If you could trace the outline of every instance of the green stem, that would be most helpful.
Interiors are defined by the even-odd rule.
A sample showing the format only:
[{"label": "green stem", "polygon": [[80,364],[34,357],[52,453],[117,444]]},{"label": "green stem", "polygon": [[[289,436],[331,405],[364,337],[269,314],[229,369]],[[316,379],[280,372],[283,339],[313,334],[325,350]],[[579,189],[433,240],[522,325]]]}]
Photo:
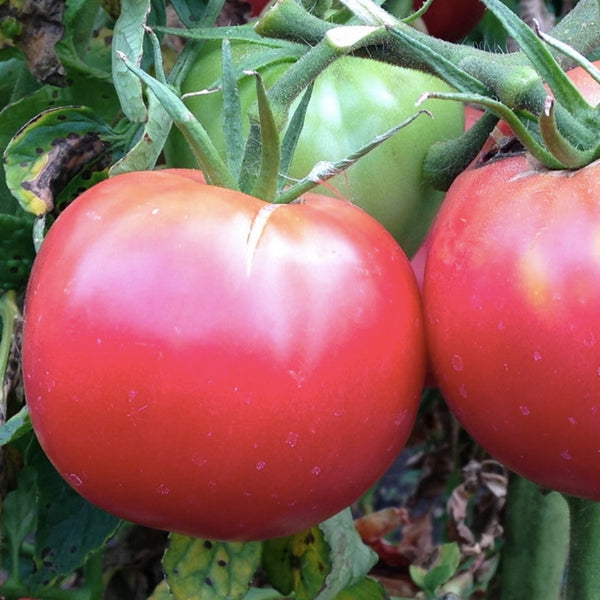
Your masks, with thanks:
[{"label": "green stem", "polygon": [[6,412],[6,399],[4,391],[4,382],[13,341],[13,337],[19,313],[16,301],[16,293],[13,291],[7,291],[0,299],[0,317],[2,324],[0,343],[0,382],[2,386],[0,389],[0,425],[4,424]]},{"label": "green stem", "polygon": [[563,579],[568,550],[568,539],[569,517],[568,507],[563,496],[557,492],[542,493],[536,484],[517,476],[509,485],[505,522],[505,543],[502,554],[502,568],[500,600],[559,600]]},{"label": "green stem", "polygon": [[571,524],[570,531],[570,547],[567,574],[565,600],[597,600],[600,592],[600,503],[573,497],[567,497],[570,513]]}]

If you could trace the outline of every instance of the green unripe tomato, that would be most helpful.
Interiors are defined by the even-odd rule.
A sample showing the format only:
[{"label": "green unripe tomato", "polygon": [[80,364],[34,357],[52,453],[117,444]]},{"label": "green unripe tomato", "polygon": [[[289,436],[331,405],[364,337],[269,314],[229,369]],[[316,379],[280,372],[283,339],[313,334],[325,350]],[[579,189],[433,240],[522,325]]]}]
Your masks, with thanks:
[{"label": "green unripe tomato", "polygon": [[[343,57],[332,64],[316,79],[303,128],[289,174],[293,178],[303,178],[318,161],[334,161],[344,158],[417,112],[416,101],[426,92],[450,91],[444,82],[431,75],[363,58]],[[459,136],[464,129],[464,111],[460,103],[431,99],[418,106],[428,110],[433,118],[422,115],[344,172],[328,181],[317,192],[343,197],[357,204],[382,223],[393,235],[408,255],[412,255],[419,246],[443,198],[443,193],[433,189],[422,177],[424,155],[434,142]],[[224,154],[222,122],[222,101],[220,93],[187,97],[186,103],[206,129],[219,151]],[[183,93],[202,90],[218,79],[220,70],[220,49],[199,57],[183,84]],[[197,167],[189,148],[179,132],[174,132],[165,152],[169,166]],[[254,80],[245,76],[240,83],[240,97],[244,116],[256,100]],[[287,62],[267,67],[262,73],[268,88],[288,67]],[[246,118],[244,125],[247,133],[250,124]]]}]

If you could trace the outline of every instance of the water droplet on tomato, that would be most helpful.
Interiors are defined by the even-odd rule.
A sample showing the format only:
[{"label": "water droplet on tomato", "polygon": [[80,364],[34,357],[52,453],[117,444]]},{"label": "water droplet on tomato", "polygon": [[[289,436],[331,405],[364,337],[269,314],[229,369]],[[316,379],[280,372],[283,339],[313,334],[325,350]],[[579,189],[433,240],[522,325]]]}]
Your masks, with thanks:
[{"label": "water droplet on tomato", "polygon": [[576,425],[577,423],[577,422],[576,418],[571,416],[571,417],[568,418],[569,423],[572,425]]},{"label": "water droplet on tomato", "polygon": [[535,351],[533,355],[533,357],[535,361],[539,361],[542,359],[542,355],[539,351]]},{"label": "water droplet on tomato", "polygon": [[458,391],[461,397],[463,398],[467,398],[468,395],[467,392],[466,388],[464,384],[461,384],[458,389]]},{"label": "water droplet on tomato", "polygon": [[319,466],[315,466],[311,469],[311,473],[314,475],[318,475],[321,473],[321,469]]},{"label": "water droplet on tomato", "polygon": [[462,371],[463,369],[463,360],[461,356],[457,354],[453,355],[453,356],[451,361],[453,369],[456,371]]},{"label": "water droplet on tomato", "polygon": [[564,450],[560,452],[560,456],[564,459],[567,460],[571,460],[572,458],[572,456],[568,450]]},{"label": "water droplet on tomato", "polygon": [[256,470],[259,471],[263,470],[265,468],[266,464],[266,462],[264,461],[260,461],[256,463]]},{"label": "water droplet on tomato", "polygon": [[291,447],[295,447],[299,438],[298,434],[293,432],[289,432],[286,438],[285,442],[287,445]]},{"label": "water droplet on tomato", "polygon": [[157,493],[161,495],[168,495],[170,491],[167,485],[165,484],[159,484],[156,489]]},{"label": "water droplet on tomato", "polygon": [[521,404],[519,408],[522,415],[526,416],[530,415],[530,409],[526,406]]}]

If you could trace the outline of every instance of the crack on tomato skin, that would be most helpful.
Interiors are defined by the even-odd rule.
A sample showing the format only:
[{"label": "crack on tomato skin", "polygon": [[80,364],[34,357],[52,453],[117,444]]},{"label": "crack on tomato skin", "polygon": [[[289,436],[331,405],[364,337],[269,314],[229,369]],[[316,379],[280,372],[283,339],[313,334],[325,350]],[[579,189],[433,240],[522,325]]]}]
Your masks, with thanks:
[{"label": "crack on tomato skin", "polygon": [[282,207],[283,205],[267,203],[258,211],[251,223],[247,238],[246,276],[250,277],[255,254],[259,243],[265,229],[268,221],[272,215],[277,209]]}]

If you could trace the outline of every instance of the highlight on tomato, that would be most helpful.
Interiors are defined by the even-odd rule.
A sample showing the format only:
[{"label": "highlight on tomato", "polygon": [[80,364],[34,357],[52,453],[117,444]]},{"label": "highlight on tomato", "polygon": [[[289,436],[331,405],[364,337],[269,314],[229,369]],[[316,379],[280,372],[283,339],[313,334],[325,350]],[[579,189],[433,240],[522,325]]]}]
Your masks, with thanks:
[{"label": "highlight on tomato", "polygon": [[204,184],[200,171],[166,170],[118,175],[90,188],[65,209],[46,235],[34,265],[26,297],[23,350],[24,384],[34,430],[52,463],[69,484],[92,503],[131,522],[211,539],[248,540],[284,536],[316,524],[354,502],[387,470],[403,447],[414,421],[423,384],[425,359],[423,322],[419,291],[408,259],[389,233],[366,212],[346,201],[311,194],[289,205],[276,205],[236,192]]}]

